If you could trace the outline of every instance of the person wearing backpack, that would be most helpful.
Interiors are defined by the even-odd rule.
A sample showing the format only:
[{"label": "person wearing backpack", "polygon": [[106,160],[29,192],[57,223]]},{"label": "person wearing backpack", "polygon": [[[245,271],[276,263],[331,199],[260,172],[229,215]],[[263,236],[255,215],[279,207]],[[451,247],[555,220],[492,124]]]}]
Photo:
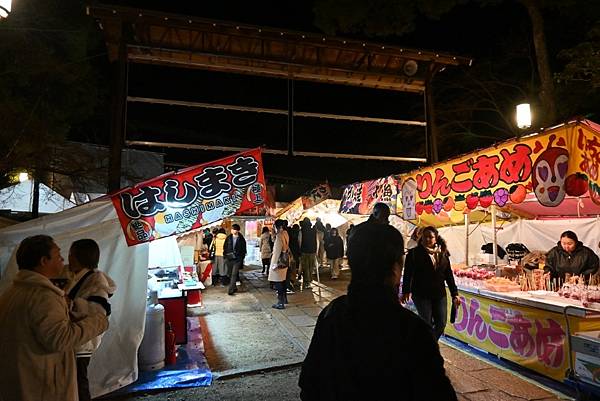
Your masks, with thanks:
[{"label": "person wearing backpack", "polygon": [[268,278],[269,281],[274,282],[277,293],[277,302],[271,306],[276,309],[285,309],[285,304],[287,303],[286,286],[285,284],[287,272],[289,265],[289,235],[285,229],[286,225],[286,220],[277,219],[274,224],[276,235],[273,248]]}]

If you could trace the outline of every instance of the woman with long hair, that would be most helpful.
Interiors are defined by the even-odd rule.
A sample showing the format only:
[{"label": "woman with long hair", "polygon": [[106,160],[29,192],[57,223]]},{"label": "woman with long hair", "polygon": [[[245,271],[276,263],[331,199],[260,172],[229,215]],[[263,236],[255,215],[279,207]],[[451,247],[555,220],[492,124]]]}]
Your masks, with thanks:
[{"label": "woman with long hair", "polygon": [[447,283],[454,305],[458,306],[460,302],[449,258],[449,254],[445,240],[440,236],[436,228],[430,226],[423,229],[418,246],[409,250],[406,259],[403,280],[401,302],[406,303],[411,296],[419,316],[432,328],[437,339],[443,334],[447,321],[447,301],[445,283]]}]

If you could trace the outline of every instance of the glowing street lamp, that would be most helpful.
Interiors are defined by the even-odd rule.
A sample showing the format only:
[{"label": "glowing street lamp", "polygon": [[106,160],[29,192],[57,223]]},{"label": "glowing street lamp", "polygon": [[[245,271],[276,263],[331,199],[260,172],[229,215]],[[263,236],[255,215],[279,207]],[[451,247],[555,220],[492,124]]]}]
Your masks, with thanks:
[{"label": "glowing street lamp", "polygon": [[526,103],[516,105],[516,119],[517,127],[521,129],[527,129],[531,127],[531,113],[530,104]]},{"label": "glowing street lamp", "polygon": [[11,11],[11,6],[12,0],[0,0],[0,19],[8,17],[8,16]]},{"label": "glowing street lamp", "polygon": [[29,178],[29,176],[27,172],[20,172],[18,178],[19,178],[19,182],[24,182],[28,180]]}]

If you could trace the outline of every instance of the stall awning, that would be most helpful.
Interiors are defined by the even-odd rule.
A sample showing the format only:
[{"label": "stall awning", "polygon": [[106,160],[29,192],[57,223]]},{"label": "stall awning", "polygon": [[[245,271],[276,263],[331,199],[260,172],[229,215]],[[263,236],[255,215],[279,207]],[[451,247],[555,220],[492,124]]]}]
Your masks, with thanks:
[{"label": "stall awning", "polygon": [[512,140],[423,169],[402,176],[401,192],[397,212],[406,219],[422,224],[443,225],[462,222],[464,213],[469,213],[472,222],[484,217],[491,204],[513,217],[544,218],[550,216],[573,217],[586,217],[600,215],[600,126],[588,120],[575,120],[544,130],[540,133]]}]

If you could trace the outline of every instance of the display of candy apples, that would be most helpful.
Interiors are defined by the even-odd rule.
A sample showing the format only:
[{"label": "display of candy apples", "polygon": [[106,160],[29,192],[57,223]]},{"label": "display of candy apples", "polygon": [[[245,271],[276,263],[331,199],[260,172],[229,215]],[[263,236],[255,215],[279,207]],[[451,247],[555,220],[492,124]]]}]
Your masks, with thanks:
[{"label": "display of candy apples", "polygon": [[457,277],[464,277],[476,280],[485,280],[490,278],[495,277],[495,271],[490,271],[484,268],[474,266],[466,269],[458,269],[454,270],[454,275]]},{"label": "display of candy apples", "polygon": [[568,298],[576,300],[581,300],[586,307],[588,303],[600,303],[600,288],[597,286],[588,286],[583,284],[579,284],[565,283],[558,292],[561,297]]}]

